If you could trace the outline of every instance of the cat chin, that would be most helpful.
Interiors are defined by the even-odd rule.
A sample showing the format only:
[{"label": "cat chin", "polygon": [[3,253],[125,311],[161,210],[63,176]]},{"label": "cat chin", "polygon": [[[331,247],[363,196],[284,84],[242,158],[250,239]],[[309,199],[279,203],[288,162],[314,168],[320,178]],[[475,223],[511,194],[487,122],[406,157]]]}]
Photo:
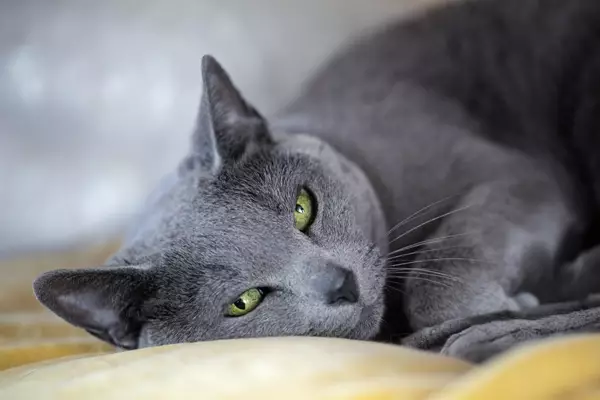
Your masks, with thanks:
[{"label": "cat chin", "polygon": [[360,312],[357,323],[352,329],[347,337],[350,339],[361,340],[370,340],[376,337],[379,332],[382,320],[383,312],[383,307],[379,307],[375,305],[364,306]]}]

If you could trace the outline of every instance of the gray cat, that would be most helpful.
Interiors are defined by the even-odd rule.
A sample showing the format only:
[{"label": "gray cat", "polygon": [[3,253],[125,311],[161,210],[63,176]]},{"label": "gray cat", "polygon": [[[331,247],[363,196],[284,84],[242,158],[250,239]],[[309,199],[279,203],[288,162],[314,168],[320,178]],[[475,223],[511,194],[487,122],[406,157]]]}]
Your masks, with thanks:
[{"label": "gray cat", "polygon": [[395,340],[412,331],[460,318],[504,311],[521,312],[538,304],[578,298],[599,289],[590,278],[597,252],[593,228],[600,197],[600,158],[596,156],[600,135],[600,3],[596,0],[478,0],[442,6],[385,29],[350,46],[322,68],[296,100],[269,121],[243,99],[217,61],[206,55],[202,61],[203,93],[189,154],[150,198],[147,207],[120,250],[102,268],[75,271],[61,270],[44,274],[33,283],[38,299],[61,318],[122,349],[226,338],[292,335],[332,336],[359,339]]}]

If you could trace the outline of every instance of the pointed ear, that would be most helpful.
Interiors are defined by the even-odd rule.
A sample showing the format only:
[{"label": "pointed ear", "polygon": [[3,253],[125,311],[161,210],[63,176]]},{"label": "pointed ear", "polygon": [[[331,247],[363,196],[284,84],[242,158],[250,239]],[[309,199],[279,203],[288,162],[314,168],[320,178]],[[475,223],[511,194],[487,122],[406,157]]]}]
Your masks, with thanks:
[{"label": "pointed ear", "polygon": [[233,84],[228,75],[218,62],[212,56],[206,55],[202,60],[203,91],[196,128],[192,140],[192,155],[202,167],[213,172],[219,169],[223,163],[234,161],[247,151],[249,146],[270,144],[271,140],[265,120],[254,107],[247,103]]},{"label": "pointed ear", "polygon": [[144,320],[143,309],[144,303],[153,298],[156,286],[149,271],[134,267],[123,267],[113,268],[105,267],[91,270],[56,270],[41,275],[34,282],[33,286],[36,297],[43,305],[68,322],[87,331],[97,337],[118,347],[129,349],[137,348],[139,333]]}]

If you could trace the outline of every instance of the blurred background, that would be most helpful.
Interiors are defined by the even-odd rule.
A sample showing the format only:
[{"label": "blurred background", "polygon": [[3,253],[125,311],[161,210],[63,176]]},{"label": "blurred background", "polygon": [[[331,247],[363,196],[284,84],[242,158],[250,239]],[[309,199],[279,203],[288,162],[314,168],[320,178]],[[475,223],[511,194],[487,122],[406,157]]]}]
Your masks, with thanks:
[{"label": "blurred background", "polygon": [[240,1],[196,0],[1,0],[0,5],[0,258],[53,249],[65,249],[118,237],[153,185],[178,162],[186,149],[200,95],[200,57],[206,53],[213,54],[230,73],[242,92],[267,116],[292,97],[308,74],[342,44],[353,37],[436,0],[262,0]]}]

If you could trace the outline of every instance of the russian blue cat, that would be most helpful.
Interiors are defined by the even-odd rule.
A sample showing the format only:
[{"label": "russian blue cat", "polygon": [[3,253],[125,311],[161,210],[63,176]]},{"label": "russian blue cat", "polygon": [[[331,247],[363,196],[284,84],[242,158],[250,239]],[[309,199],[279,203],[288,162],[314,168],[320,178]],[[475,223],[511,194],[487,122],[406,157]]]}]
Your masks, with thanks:
[{"label": "russian blue cat", "polygon": [[520,311],[544,303],[579,298],[597,290],[590,278],[596,236],[594,229],[600,191],[600,159],[597,155],[600,121],[600,3],[594,0],[473,0],[437,7],[360,39],[331,59],[306,85],[297,98],[273,117],[267,119],[240,94],[223,68],[210,55],[202,58],[203,93],[189,151],[182,163],[157,189],[120,249],[104,266],[93,269],[52,271],[39,277],[33,285],[40,301],[60,317],[121,348],[128,349],[173,343],[240,337],[304,335],[386,340],[450,320],[503,311]]}]

